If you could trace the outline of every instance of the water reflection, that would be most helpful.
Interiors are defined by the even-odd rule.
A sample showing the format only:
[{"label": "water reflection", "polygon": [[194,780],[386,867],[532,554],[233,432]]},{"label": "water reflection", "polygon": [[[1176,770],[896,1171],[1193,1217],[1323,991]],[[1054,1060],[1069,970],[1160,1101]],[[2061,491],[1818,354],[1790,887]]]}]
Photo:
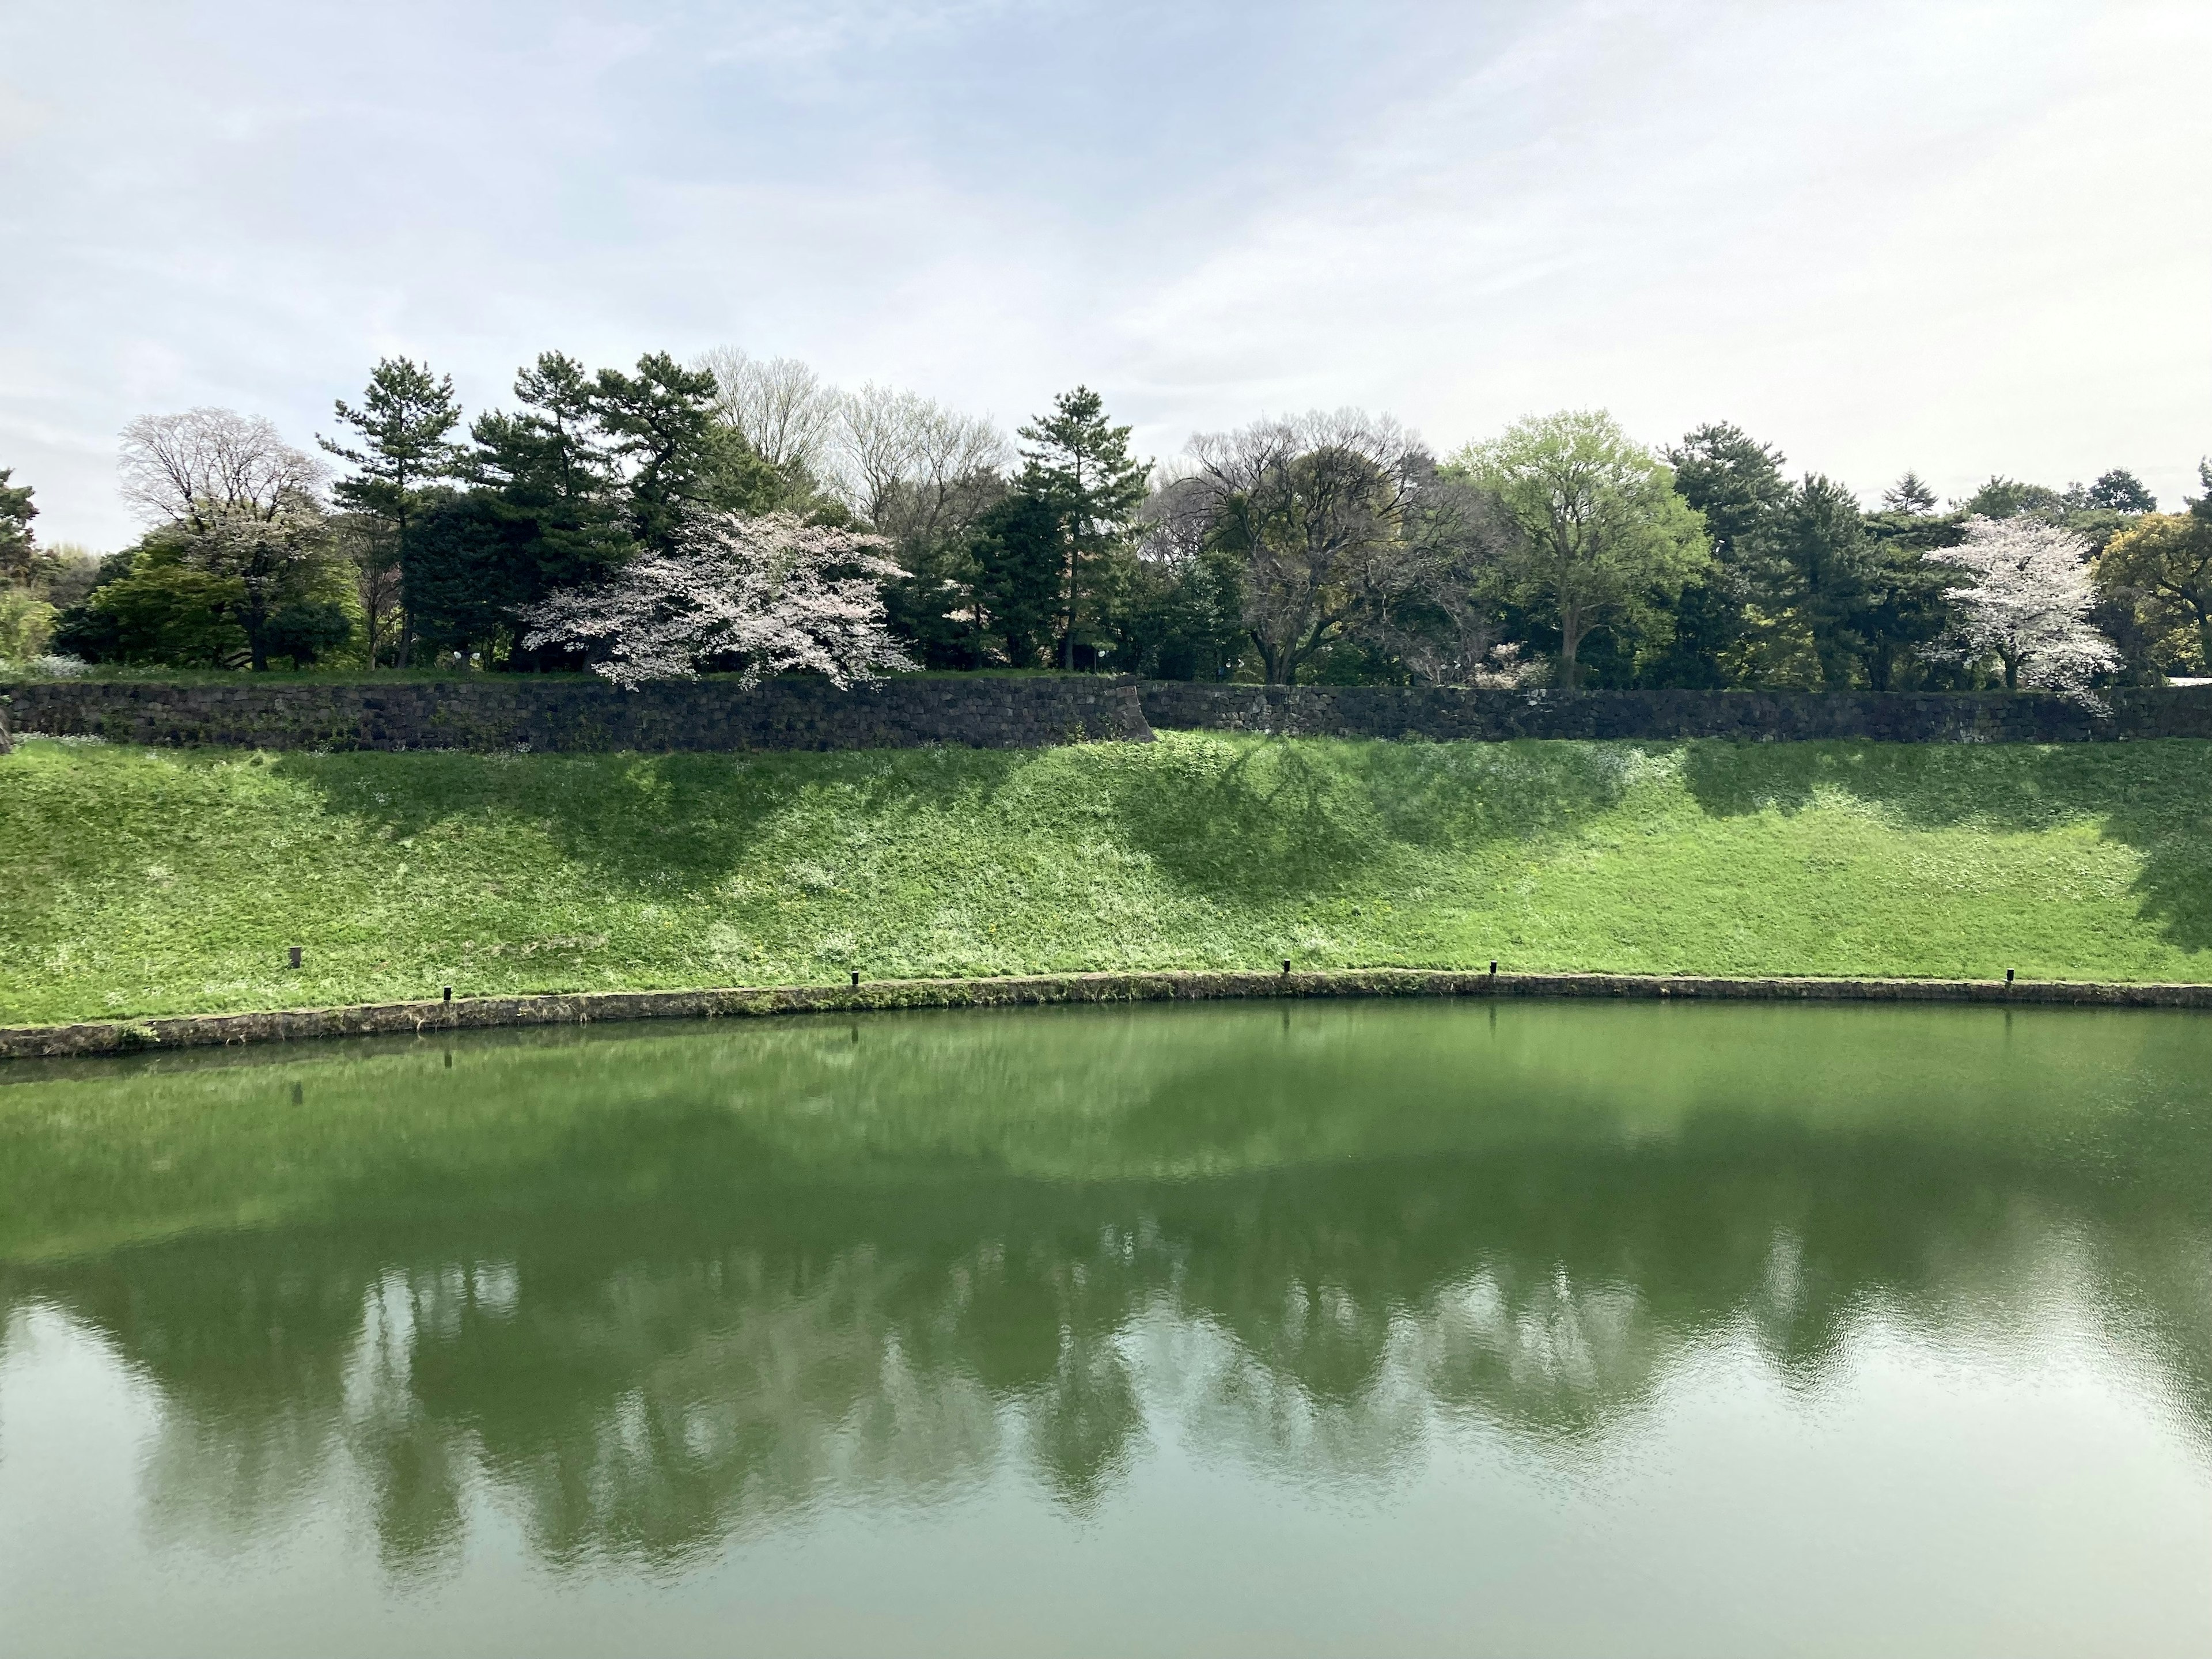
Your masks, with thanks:
[{"label": "water reflection", "polygon": [[1441,1428],[1480,1427],[1574,1467],[1631,1437],[1657,1391],[1715,1344],[1749,1340],[1789,1386],[1814,1397],[1849,1368],[1869,1320],[1951,1346],[2031,1352],[2057,1323],[2088,1323],[2169,1407],[2200,1457],[2212,1440],[2210,1030],[2187,1017],[2045,1013],[2011,1023],[1981,1011],[1368,1007],[1052,1012],[539,1036],[21,1072],[0,1094],[0,1309],[56,1310],[108,1343],[157,1401],[143,1487],[155,1528],[173,1538],[279,1536],[333,1501],[359,1506],[392,1570],[419,1573],[458,1559],[475,1488],[489,1486],[556,1567],[608,1559],[668,1571],[823,1505],[933,1505],[1019,1467],[1080,1516],[1113,1492],[1171,1420],[1194,1453],[1311,1489],[1384,1492],[1425,1462]]}]

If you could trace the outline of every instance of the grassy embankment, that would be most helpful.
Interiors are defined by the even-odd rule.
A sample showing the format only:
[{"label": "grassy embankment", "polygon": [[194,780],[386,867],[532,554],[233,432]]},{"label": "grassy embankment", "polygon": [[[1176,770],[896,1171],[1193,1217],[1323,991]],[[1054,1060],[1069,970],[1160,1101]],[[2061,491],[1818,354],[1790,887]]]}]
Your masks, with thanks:
[{"label": "grassy embankment", "polygon": [[1038,752],[945,750],[766,756],[267,755],[27,742],[0,769],[0,1024],[307,1005],[520,991],[837,981],[854,967],[873,977],[1161,967],[1397,965],[1664,972],[2212,980],[2212,743],[2021,746],[1531,743],[1490,745],[1290,741],[1168,733],[1154,746],[1099,744]]}]

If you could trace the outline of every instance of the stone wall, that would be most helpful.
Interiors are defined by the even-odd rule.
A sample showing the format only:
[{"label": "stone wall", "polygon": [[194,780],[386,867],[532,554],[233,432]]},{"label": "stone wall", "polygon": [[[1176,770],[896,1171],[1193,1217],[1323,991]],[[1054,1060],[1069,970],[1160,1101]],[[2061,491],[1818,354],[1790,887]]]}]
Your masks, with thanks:
[{"label": "stone wall", "polygon": [[1024,749],[1088,739],[1152,740],[1133,684],[1101,678],[898,677],[842,691],[821,679],[792,678],[744,689],[727,679],[659,684],[628,692],[592,678],[503,676],[422,681],[259,681],[243,676],[216,682],[51,681],[0,685],[15,700],[8,713],[14,730],[151,744],[234,745],[281,749],[632,750],[839,750],[949,745]]},{"label": "stone wall", "polygon": [[1786,740],[1860,738],[1893,742],[2065,742],[2176,737],[2212,738],[2212,686],[2118,690],[2102,693],[2102,713],[2057,696],[2031,694],[1914,694],[1672,690],[1562,692],[1367,687],[1280,687],[1151,682],[1141,686],[1145,714],[1153,727],[1367,738],[1448,739],[1569,738]]},{"label": "stone wall", "polygon": [[261,680],[244,676],[196,682],[81,680],[4,684],[15,730],[94,736],[134,744],[246,745],[276,748],[604,750],[841,750],[930,744],[1024,749],[1088,739],[1150,740],[1153,727],[1387,738],[1867,739],[1897,742],[2064,742],[2212,736],[2212,685],[2106,692],[2103,712],[2046,696],[1702,691],[1500,691],[1384,688],[1279,688],[1048,676],[899,677],[842,692],[820,679],[790,678],[747,690],[726,679],[659,685],[627,692],[589,678],[502,676],[421,681]]}]

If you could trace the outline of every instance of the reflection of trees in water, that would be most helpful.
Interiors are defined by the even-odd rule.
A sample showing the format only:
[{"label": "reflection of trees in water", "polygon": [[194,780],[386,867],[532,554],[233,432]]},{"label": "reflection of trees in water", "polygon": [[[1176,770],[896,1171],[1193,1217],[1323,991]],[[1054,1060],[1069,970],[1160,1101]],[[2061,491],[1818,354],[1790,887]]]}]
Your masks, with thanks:
[{"label": "reflection of trees in water", "polygon": [[1740,1137],[1733,1141],[1331,1165],[1199,1181],[1063,1185],[963,1172],[857,1188],[779,1184],[768,1170],[697,1197],[572,1214],[550,1206],[492,1218],[229,1235],[135,1249],[82,1267],[16,1272],[9,1299],[49,1298],[99,1330],[161,1391],[165,1415],[146,1478],[159,1524],[179,1535],[267,1534],[356,1478],[394,1568],[432,1567],[459,1547],[473,1484],[488,1480],[555,1564],[606,1555],[664,1567],[823,1504],[923,1504],[959,1493],[1015,1461],[1078,1510],[1107,1495],[1150,1437],[1174,1428],[1202,1455],[1244,1460],[1288,1480],[1385,1480],[1417,1465],[1438,1414],[1476,1417],[1517,1439],[1572,1453],[1625,1432],[1682,1358],[1719,1336],[1750,1338],[1793,1387],[1820,1389],[1870,1308],[1936,1336],[2032,1342],[2056,1310],[2105,1319],[2157,1369],[2200,1440],[2207,1430],[2206,1217],[2200,1200],[2004,1165],[1937,1169],[1911,1144],[1823,1149]]}]

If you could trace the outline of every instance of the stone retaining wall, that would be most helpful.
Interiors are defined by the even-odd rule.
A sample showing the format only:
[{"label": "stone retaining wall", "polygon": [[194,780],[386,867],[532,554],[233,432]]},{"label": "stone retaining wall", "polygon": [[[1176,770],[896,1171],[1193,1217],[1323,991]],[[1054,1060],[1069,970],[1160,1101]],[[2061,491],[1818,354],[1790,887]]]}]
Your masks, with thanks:
[{"label": "stone retaining wall", "polygon": [[2212,737],[2212,685],[2107,691],[2101,710],[2049,696],[1654,690],[1579,693],[1365,687],[1263,687],[1054,676],[900,676],[842,692],[823,680],[794,677],[744,690],[728,679],[658,684],[628,692],[589,678],[482,677],[428,681],[261,681],[244,675],[216,681],[50,681],[5,684],[14,729],[135,743],[294,748],[605,750],[837,750],[945,744],[1025,749],[1079,740],[1150,740],[1153,727],[1384,738],[1866,739],[1895,742],[2063,742]]},{"label": "stone retaining wall", "polygon": [[1155,728],[1279,732],[1291,735],[1437,739],[1574,738],[1791,740],[1853,738],[1893,742],[2066,742],[2179,737],[2212,738],[2212,686],[2121,689],[2100,694],[2103,711],[2045,695],[1625,690],[1579,693],[1373,687],[1279,687],[1150,682],[1140,687],[1146,716]]},{"label": "stone retaining wall", "polygon": [[1407,969],[1316,972],[1165,971],[881,981],[857,986],[812,986],[621,993],[556,994],[0,1029],[0,1060],[53,1059],[268,1042],[660,1018],[710,1018],[921,1008],[1244,999],[1375,997],[1569,998],[1850,1002],[1929,1002],[2212,1010],[2212,984],[1780,978],[1746,979],[1575,974],[1495,974]]},{"label": "stone retaining wall", "polygon": [[257,681],[243,675],[219,682],[47,681],[0,685],[14,700],[9,722],[15,730],[149,744],[252,746],[270,749],[628,750],[845,750],[946,745],[1028,749],[1079,740],[1152,740],[1133,684],[1102,678],[899,676],[842,691],[823,679],[792,678],[744,689],[730,679],[656,684],[628,692],[594,678],[490,676],[428,681]]}]

